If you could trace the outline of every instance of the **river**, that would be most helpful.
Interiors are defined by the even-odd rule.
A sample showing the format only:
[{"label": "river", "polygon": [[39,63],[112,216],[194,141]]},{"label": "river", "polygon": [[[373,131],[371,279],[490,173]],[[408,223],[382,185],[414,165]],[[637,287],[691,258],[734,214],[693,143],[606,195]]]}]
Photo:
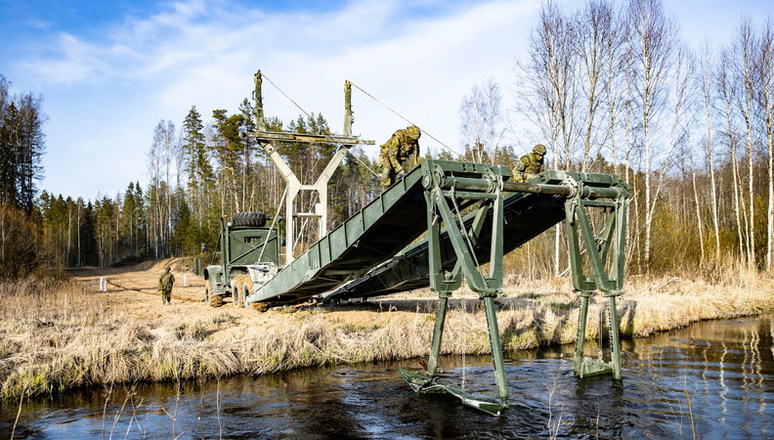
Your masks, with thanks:
[{"label": "river", "polygon": [[[774,438],[774,313],[760,316],[698,323],[686,328],[634,341],[623,341],[623,381],[615,384],[610,377],[579,380],[572,375],[572,346],[520,352],[507,359],[506,369],[510,390],[510,409],[499,419],[463,406],[449,395],[417,395],[398,376],[396,368],[421,369],[419,360],[311,369],[255,378],[243,377],[177,384],[141,384],[132,389],[117,386],[107,400],[103,388],[68,391],[53,398],[31,399],[23,403],[14,438],[45,439],[135,438],[312,439],[377,439],[634,438]],[[466,390],[494,392],[494,379],[488,357],[442,357],[443,381],[459,387],[464,379]],[[8,439],[17,415],[18,405],[0,406],[0,433]]]}]

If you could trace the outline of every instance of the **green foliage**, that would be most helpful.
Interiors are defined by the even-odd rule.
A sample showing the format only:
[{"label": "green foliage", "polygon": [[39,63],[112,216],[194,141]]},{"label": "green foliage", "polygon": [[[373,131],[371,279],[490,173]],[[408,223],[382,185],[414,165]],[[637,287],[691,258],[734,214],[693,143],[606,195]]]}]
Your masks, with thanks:
[{"label": "green foliage", "polygon": [[662,203],[657,208],[653,228],[651,270],[657,273],[665,273],[675,267],[677,261],[684,270],[695,269],[700,266],[700,260],[701,250],[697,234],[694,233],[695,227],[679,218],[674,213],[666,204]]},{"label": "green foliage", "polygon": [[[0,277],[23,275],[35,269],[43,253],[38,252],[38,228],[42,220],[36,206],[36,182],[42,176],[41,158],[44,151],[44,137],[42,129],[44,119],[39,99],[29,94],[14,96],[10,94],[10,83],[0,74]],[[50,196],[46,203],[51,203]]]},{"label": "green foliage", "polygon": [[9,237],[0,241],[0,278],[9,278],[24,277],[35,269],[39,261],[37,249],[38,237],[38,227],[34,217],[21,209],[4,203],[0,203],[0,226],[4,237]]}]

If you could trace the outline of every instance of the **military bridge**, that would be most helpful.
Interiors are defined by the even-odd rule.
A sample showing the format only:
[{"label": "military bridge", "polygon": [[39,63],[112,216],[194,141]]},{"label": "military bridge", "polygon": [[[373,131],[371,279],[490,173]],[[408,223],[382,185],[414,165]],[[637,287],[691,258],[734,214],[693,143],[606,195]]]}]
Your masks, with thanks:
[{"label": "military bridge", "polygon": [[[582,377],[610,373],[618,380],[621,376],[618,331],[610,331],[610,362],[585,358],[583,352],[589,297],[597,290],[608,298],[609,327],[617,330],[615,298],[622,293],[628,184],[613,175],[549,170],[523,183],[510,182],[511,170],[505,166],[452,161],[428,160],[416,167],[361,210],[331,231],[246,298],[246,302],[273,305],[293,303],[315,296],[331,301],[385,295],[429,286],[439,298],[427,373],[400,371],[404,378],[418,392],[448,392],[460,398],[464,403],[497,416],[507,407],[507,387],[494,303],[503,286],[503,255],[522,245],[560,222],[565,222],[568,238],[573,286],[582,299],[574,365],[574,372]],[[485,305],[497,387],[497,399],[472,396],[459,389],[436,382],[436,372],[449,296],[462,285],[464,279]]]}]

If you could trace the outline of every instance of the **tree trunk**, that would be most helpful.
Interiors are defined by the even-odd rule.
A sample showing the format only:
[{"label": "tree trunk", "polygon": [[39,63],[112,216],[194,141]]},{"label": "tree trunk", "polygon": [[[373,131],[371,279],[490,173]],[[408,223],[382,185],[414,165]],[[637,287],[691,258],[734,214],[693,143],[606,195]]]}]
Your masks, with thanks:
[{"label": "tree trunk", "polygon": [[696,180],[696,171],[693,162],[693,154],[691,149],[691,165],[692,183],[696,210],[697,224],[701,252],[700,253],[700,264],[703,265],[705,258],[703,231],[702,220],[697,187]]}]

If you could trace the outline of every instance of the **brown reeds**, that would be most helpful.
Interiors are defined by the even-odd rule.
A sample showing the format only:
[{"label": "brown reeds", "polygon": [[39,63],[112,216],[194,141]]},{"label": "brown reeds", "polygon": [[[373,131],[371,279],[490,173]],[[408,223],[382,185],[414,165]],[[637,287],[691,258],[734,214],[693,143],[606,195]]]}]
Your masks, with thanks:
[{"label": "brown reeds", "polygon": [[[434,318],[434,298],[428,291],[373,300],[371,304],[342,307],[311,306],[272,310],[262,315],[250,310],[225,308],[216,310],[199,303],[178,303],[167,309],[150,300],[141,313],[135,310],[141,294],[89,292],[75,282],[25,279],[0,285],[0,297],[4,301],[0,316],[0,394],[5,399],[56,392],[74,387],[145,381],[171,381],[242,374],[256,375],[320,365],[414,358],[428,355]],[[771,281],[739,273],[723,285],[672,276],[658,279],[633,278],[618,304],[622,332],[625,337],[641,336],[690,324],[699,320],[748,315],[774,309]],[[512,351],[575,341],[578,299],[565,279],[508,288],[497,300],[500,309],[498,317],[504,349]],[[483,309],[473,293],[461,289],[452,297],[443,346],[444,354],[489,354],[489,343]],[[598,320],[594,302],[590,313],[589,338],[597,338]]]}]

